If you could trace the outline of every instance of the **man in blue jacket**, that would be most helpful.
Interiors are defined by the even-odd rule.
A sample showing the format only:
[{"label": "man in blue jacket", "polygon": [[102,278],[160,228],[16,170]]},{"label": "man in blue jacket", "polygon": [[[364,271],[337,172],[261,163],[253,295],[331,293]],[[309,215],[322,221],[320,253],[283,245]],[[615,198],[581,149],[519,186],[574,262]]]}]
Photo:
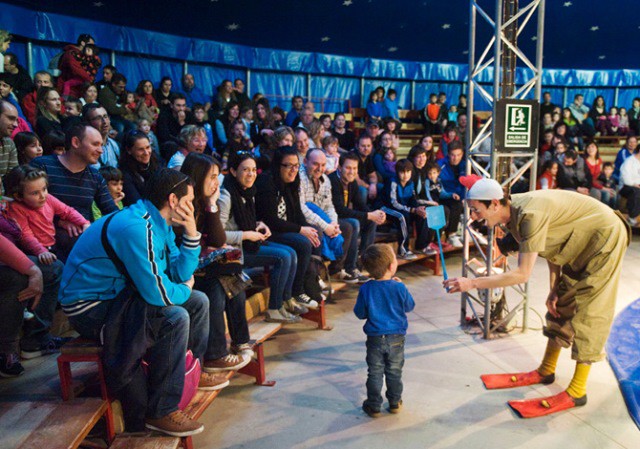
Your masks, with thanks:
[{"label": "man in blue jacket", "polygon": [[[137,300],[145,300],[146,321],[154,328],[144,356],[149,365],[145,427],[174,436],[182,437],[202,432],[204,428],[199,422],[192,420],[178,408],[183,390],[185,374],[185,355],[188,345],[196,358],[202,358],[207,347],[209,331],[209,305],[206,295],[192,289],[194,284],[193,273],[198,264],[200,235],[196,228],[193,204],[193,183],[189,177],[175,170],[163,169],[153,174],[148,182],[148,191],[144,198],[122,211],[103,217],[85,231],[74,247],[64,268],[59,297],[63,309],[73,326],[84,338],[99,339],[109,315],[114,315],[113,309],[122,306],[124,293],[133,290]],[[221,389],[229,382],[220,376],[202,372],[199,388],[210,390]],[[183,229],[182,245],[177,248],[172,225]],[[122,354],[122,358],[134,358],[132,354]],[[102,234],[106,222],[108,231]]]},{"label": "man in blue jacket", "polygon": [[447,154],[447,158],[437,161],[441,168],[440,180],[443,188],[440,194],[440,203],[450,209],[449,222],[446,229],[449,244],[460,249],[463,245],[461,240],[457,233],[458,226],[460,222],[460,217],[463,211],[463,206],[462,201],[465,196],[465,187],[459,182],[459,177],[466,175],[466,161],[464,158],[464,151],[460,142],[456,141],[452,141],[449,146]]}]

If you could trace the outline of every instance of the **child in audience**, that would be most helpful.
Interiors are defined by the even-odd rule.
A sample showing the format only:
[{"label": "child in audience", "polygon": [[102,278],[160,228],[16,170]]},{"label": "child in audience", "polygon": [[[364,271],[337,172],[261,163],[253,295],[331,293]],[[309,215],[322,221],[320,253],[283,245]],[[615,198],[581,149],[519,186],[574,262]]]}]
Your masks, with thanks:
[{"label": "child in audience", "polygon": [[560,112],[556,111],[554,111],[552,117],[552,121],[553,127],[560,122],[561,118],[560,116]]},{"label": "child in audience", "polygon": [[545,132],[549,130],[553,130],[554,124],[551,113],[545,113],[543,116],[541,125],[541,129],[544,133]]},{"label": "child in audience", "polygon": [[[125,195],[123,191],[123,173],[117,168],[107,166],[103,166],[99,171],[107,184],[109,192],[113,199],[119,209],[123,209],[123,205],[122,200],[124,199]],[[95,202],[92,205],[92,213],[95,221],[102,217],[102,214]]]},{"label": "child in audience", "polygon": [[554,147],[553,144],[553,140],[554,134],[553,129],[546,129],[543,134],[542,142],[541,142],[539,150],[539,160],[542,160],[547,152],[552,152]]},{"label": "child in audience", "polygon": [[61,131],[53,130],[43,135],[42,140],[43,154],[46,155],[63,155],[65,152],[65,134]]},{"label": "child in audience", "polygon": [[420,206],[417,202],[412,179],[413,165],[408,159],[402,159],[396,163],[395,169],[396,175],[388,180],[385,190],[385,206],[381,208],[391,219],[397,222],[399,228],[398,233],[398,257],[407,260],[414,260],[417,256],[409,250],[409,230],[415,223],[417,234],[415,249],[427,252],[429,240],[429,230],[426,224],[426,215],[424,206]]},{"label": "child in audience", "polygon": [[211,124],[207,120],[207,114],[204,105],[199,103],[195,103],[192,108],[193,113],[195,122],[194,124],[201,127],[205,129],[205,132],[207,136],[207,145],[213,154],[216,151],[214,147],[213,133]]},{"label": "child in audience", "polygon": [[[98,47],[93,44],[86,44],[81,53],[74,53],[73,56],[79,62],[81,66],[90,77],[90,82],[94,81],[98,70],[101,65],[101,61],[98,55]],[[80,87],[87,81],[82,78],[71,78],[63,83],[62,95],[64,96],[69,95],[80,90]]]},{"label": "child in audience", "polygon": [[354,309],[355,315],[360,319],[367,319],[363,329],[366,335],[368,375],[366,385],[367,397],[362,406],[363,411],[372,418],[379,417],[383,399],[381,393],[384,379],[386,382],[386,396],[389,402],[388,411],[393,414],[400,413],[402,406],[402,368],[404,364],[404,353],[405,337],[408,326],[407,313],[412,311],[415,306],[414,299],[404,284],[395,276],[398,263],[390,246],[386,244],[374,244],[367,247],[362,256],[362,263],[373,279],[361,286]]},{"label": "child in audience", "polygon": [[619,110],[619,124],[618,135],[622,136],[626,136],[629,135],[629,117],[628,117],[626,108],[622,107]]},{"label": "child in audience", "polygon": [[253,122],[253,108],[250,106],[245,106],[241,108],[240,117],[245,126],[245,137],[250,139],[250,133],[251,125]]},{"label": "child in audience", "polygon": [[37,135],[32,132],[21,132],[15,135],[14,141],[18,154],[18,161],[20,165],[27,164],[35,158],[43,155],[43,149],[40,141]]},{"label": "child in audience", "polygon": [[448,119],[449,123],[457,123],[458,113],[457,106],[452,104],[449,108],[448,115]]},{"label": "child in audience", "polygon": [[384,118],[389,117],[395,119],[399,119],[399,107],[397,101],[397,93],[395,89],[389,89],[386,97],[383,102]]},{"label": "child in audience", "polygon": [[558,188],[557,181],[557,175],[559,167],[557,160],[549,160],[544,163],[543,168],[542,174],[538,177],[536,190],[556,189]]},{"label": "child in audience", "polygon": [[46,172],[28,165],[21,165],[11,170],[4,180],[8,195],[15,200],[9,204],[8,215],[17,222],[22,231],[22,245],[27,253],[37,256],[40,262],[48,265],[54,263],[57,259],[55,246],[56,244],[54,218],[58,217],[80,227],[84,230],[89,226],[89,222],[79,213],[49,194],[47,189],[48,179]]},{"label": "child in audience", "polygon": [[[425,186],[427,199],[418,201],[420,206],[430,207],[440,205],[440,195],[443,189],[440,178],[441,166],[435,162],[430,162],[427,167],[427,178],[425,181]],[[435,231],[429,230],[429,241],[431,242],[425,250],[425,255],[434,255],[439,253],[439,247],[434,241],[435,235]],[[446,223],[449,221],[449,208],[443,205]],[[444,250],[448,249],[453,247],[445,240],[441,242]]]},{"label": "child in audience", "polygon": [[596,180],[603,186],[603,189],[608,189],[610,196],[610,201],[609,206],[616,210],[619,201],[617,189],[617,183],[613,176],[614,170],[614,164],[611,162],[604,162],[602,167],[602,171]]},{"label": "child in audience", "polygon": [[152,130],[151,131],[151,126],[149,120],[145,119],[139,119],[137,122],[137,130],[143,133],[148,139],[150,143],[152,149],[155,153],[158,159],[158,160],[162,160],[160,152],[158,140],[156,136]]},{"label": "child in audience", "polygon": [[385,169],[391,172],[395,172],[396,162],[397,157],[395,149],[392,147],[386,149],[383,155],[383,165]]},{"label": "child in audience", "polygon": [[606,120],[605,127],[607,135],[613,136],[618,135],[619,127],[619,118],[618,111],[616,107],[611,107],[609,113]]},{"label": "child in audience", "polygon": [[78,98],[71,96],[67,96],[64,101],[64,110],[65,108],[64,115],[66,117],[80,117],[82,110],[82,104]]},{"label": "child in audience", "polygon": [[328,175],[333,172],[338,168],[339,164],[338,139],[333,136],[328,136],[323,138],[322,143],[322,148],[325,153],[326,157],[326,161],[325,174]]},{"label": "child in audience", "polygon": [[136,96],[134,92],[127,91],[126,96],[125,107],[127,111],[124,117],[127,121],[136,122],[138,118],[138,114],[137,113],[139,105],[139,100]]}]

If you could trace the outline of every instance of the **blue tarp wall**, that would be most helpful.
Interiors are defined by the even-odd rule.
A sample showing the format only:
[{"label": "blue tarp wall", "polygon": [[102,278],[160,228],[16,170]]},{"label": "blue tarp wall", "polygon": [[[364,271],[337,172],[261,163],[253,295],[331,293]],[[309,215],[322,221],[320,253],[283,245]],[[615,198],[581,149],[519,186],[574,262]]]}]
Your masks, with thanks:
[{"label": "blue tarp wall", "polygon": [[[117,69],[128,77],[128,89],[133,90],[140,80],[149,79],[156,83],[164,76],[170,76],[178,89],[186,60],[189,72],[194,74],[196,84],[208,94],[213,94],[214,89],[223,79],[248,78],[249,93],[262,92],[275,104],[287,110],[290,106],[290,95],[299,94],[305,97],[332,98],[320,106],[329,112],[346,111],[350,99],[352,107],[364,107],[370,91],[379,85],[397,90],[400,108],[423,107],[431,92],[446,92],[450,102],[456,102],[459,94],[465,93],[468,68],[465,64],[448,64],[359,58],[251,47],[177,36],[55,14],[34,11],[24,8],[3,4],[0,19],[0,28],[8,29],[17,37],[10,50],[18,55],[21,64],[27,65],[27,40],[32,43],[32,66],[34,71],[45,69],[50,59],[61,50],[64,43],[74,42],[79,34],[92,33],[101,51],[103,64],[109,63],[113,52]],[[572,101],[575,93],[584,93],[586,104],[591,104],[596,95],[603,95],[607,105],[630,106],[633,98],[640,96],[640,70],[591,70],[545,69],[543,75],[543,90],[550,90],[554,104],[566,105]],[[492,73],[488,69],[482,82],[488,91],[492,90]],[[530,77],[525,69],[519,68],[515,78],[521,83]],[[488,105],[476,94],[476,110],[488,109]]]}]

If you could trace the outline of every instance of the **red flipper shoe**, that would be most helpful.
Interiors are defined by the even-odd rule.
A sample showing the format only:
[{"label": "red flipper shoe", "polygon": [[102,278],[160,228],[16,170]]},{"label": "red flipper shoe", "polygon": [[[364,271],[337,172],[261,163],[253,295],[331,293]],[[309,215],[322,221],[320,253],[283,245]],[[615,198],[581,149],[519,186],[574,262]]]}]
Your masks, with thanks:
[{"label": "red flipper shoe", "polygon": [[572,398],[565,390],[557,395],[541,398],[527,400],[509,401],[509,405],[521,418],[532,418],[539,417],[555,413],[572,408],[585,405],[587,401],[587,395],[577,398]]},{"label": "red flipper shoe", "polygon": [[537,384],[552,384],[555,380],[555,374],[552,374],[545,376],[540,375],[537,370],[524,373],[498,374],[494,374],[482,375],[480,376],[484,384],[487,389],[502,389],[519,387]]}]

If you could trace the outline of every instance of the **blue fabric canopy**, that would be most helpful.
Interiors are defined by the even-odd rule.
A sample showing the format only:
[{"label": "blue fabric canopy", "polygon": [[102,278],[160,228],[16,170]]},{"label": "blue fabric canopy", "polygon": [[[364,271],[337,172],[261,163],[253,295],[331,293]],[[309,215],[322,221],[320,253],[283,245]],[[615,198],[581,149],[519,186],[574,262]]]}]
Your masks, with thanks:
[{"label": "blue fabric canopy", "polygon": [[[98,1],[12,0],[0,4],[0,28],[7,29],[19,37],[13,47],[24,65],[22,38],[35,41],[32,52],[35,70],[46,68],[48,62],[61,48],[61,43],[75,42],[79,34],[88,33],[95,37],[105,64],[109,61],[107,50],[115,51],[118,70],[128,75],[131,89],[142,79],[157,81],[163,76],[171,76],[178,89],[183,61],[187,61],[198,85],[208,94],[225,78],[245,77],[247,69],[251,70],[251,92],[261,91],[286,110],[289,99],[275,97],[276,94],[297,94],[342,100],[327,100],[326,110],[345,110],[344,100],[351,100],[353,106],[362,105],[362,94],[379,85],[396,88],[400,107],[411,106],[412,87],[416,107],[422,105],[429,93],[443,91],[452,99],[461,93],[468,74],[468,2],[464,0],[453,2],[438,1],[328,0],[321,2],[284,0],[258,1],[138,0],[134,3],[118,0]],[[626,105],[639,94],[640,76],[637,42],[621,30],[636,29],[634,0],[611,0],[605,9],[600,1],[547,1],[543,85],[551,87],[593,87],[585,96],[587,103],[603,90],[608,105],[614,101],[614,88],[619,87],[618,103]],[[536,43],[531,40],[534,27],[528,26],[519,38],[519,45],[530,54]],[[518,84],[531,77],[524,67],[518,67],[516,74]],[[552,90],[554,102],[562,103],[568,93],[560,89]],[[489,37],[488,27],[479,21],[479,36]],[[486,70],[482,83],[492,84],[492,71]],[[487,11],[491,14],[493,1],[486,0]],[[360,77],[365,78],[363,93],[360,84]],[[307,74],[313,74],[309,88]],[[592,14],[597,6],[598,16]]]}]

